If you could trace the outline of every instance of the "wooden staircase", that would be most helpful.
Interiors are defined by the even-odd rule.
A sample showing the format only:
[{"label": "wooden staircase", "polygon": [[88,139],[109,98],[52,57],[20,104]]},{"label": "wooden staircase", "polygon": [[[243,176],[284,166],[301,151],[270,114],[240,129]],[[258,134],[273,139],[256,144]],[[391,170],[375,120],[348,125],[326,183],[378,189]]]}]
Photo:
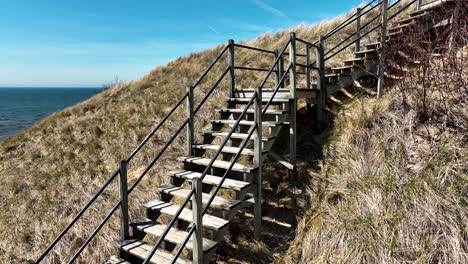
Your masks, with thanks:
[{"label": "wooden staircase", "polygon": [[[46,250],[36,263],[40,262],[118,175],[120,180],[120,199],[102,223],[84,243],[68,263],[73,262],[119,207],[121,214],[121,240],[114,242],[120,257],[112,256],[105,264],[130,263],[153,263],[157,264],[176,263],[209,263],[229,231],[230,225],[240,211],[253,210],[255,238],[259,236],[261,224],[262,192],[262,162],[270,153],[272,158],[278,155],[271,151],[283,128],[288,129],[290,154],[289,162],[281,157],[277,160],[294,174],[296,169],[295,153],[296,143],[296,121],[297,99],[305,99],[308,103],[316,105],[318,123],[322,122],[327,100],[341,102],[335,96],[339,93],[353,97],[346,89],[362,78],[384,78],[387,82],[403,77],[402,68],[389,65],[385,75],[379,76],[380,60],[383,48],[397,44],[404,36],[417,30],[428,35],[450,28],[450,19],[447,23],[448,10],[454,6],[454,1],[439,0],[439,5],[431,4],[428,8],[411,12],[409,16],[389,24],[388,35],[361,46],[358,37],[351,44],[356,43],[354,57],[342,61],[342,65],[328,68],[323,65],[328,56],[324,52],[322,35],[320,42],[312,43],[299,39],[292,33],[289,41],[281,50],[272,51],[236,44],[232,40],[223,50],[198,80],[131,154],[127,160],[121,162],[120,167]],[[177,158],[181,169],[167,173],[171,184],[159,187],[156,192],[158,198],[144,203],[146,217],[129,223],[128,208],[128,196],[169,146],[187,126],[187,155]],[[151,162],[133,185],[127,186],[127,164],[184,101],[187,101],[187,119]],[[275,56],[275,63],[268,69],[259,69],[269,72],[259,88],[235,88],[234,69],[247,69],[234,65],[234,47],[245,48]],[[211,121],[211,130],[200,132],[203,142],[194,142],[194,116],[206,100],[225,76],[231,76],[230,95],[226,100],[224,108],[216,109],[218,117]],[[198,106],[194,106],[194,89],[226,52],[228,53],[229,65],[220,78]],[[434,49],[433,43],[407,43],[404,50],[399,51],[399,63],[403,65],[413,65],[416,59],[411,52],[411,47]],[[296,60],[298,56],[307,57],[307,88],[298,88],[296,81]],[[276,87],[264,88],[266,81],[274,71],[276,75]],[[296,42],[306,43],[307,55],[296,54]],[[310,61],[310,49],[317,48],[317,66]],[[317,79],[312,81],[310,70],[318,70]],[[283,58],[288,55],[290,63],[285,71]],[[434,19],[436,13],[444,13],[438,19]],[[338,26],[328,36],[340,31]]]},{"label": "wooden staircase", "polygon": [[[148,219],[131,224],[133,231],[133,239],[118,242],[117,246],[122,253],[122,259],[114,257],[106,263],[128,263],[124,260],[139,263],[145,259],[151,247],[144,240],[145,236],[160,237],[166,226],[157,220],[165,215],[173,217],[179,207],[179,201],[190,193],[190,182],[201,177],[203,172],[210,163],[213,152],[220,150],[222,154],[212,165],[209,174],[202,180],[203,188],[202,202],[204,206],[210,198],[209,192],[222,181],[220,176],[229,168],[234,155],[239,152],[245,158],[233,165],[229,177],[222,185],[222,189],[228,191],[229,195],[215,197],[207,214],[203,216],[203,263],[209,263],[214,253],[228,231],[229,226],[236,213],[255,204],[254,194],[257,189],[255,180],[259,169],[254,163],[255,151],[252,144],[256,137],[249,138],[252,143],[240,152],[239,146],[248,136],[248,132],[255,123],[254,117],[255,111],[251,106],[238,128],[229,139],[229,146],[222,148],[218,143],[228,136],[228,132],[243,111],[243,106],[249,102],[256,89],[235,89],[233,97],[227,99],[226,108],[216,109],[220,119],[211,120],[212,130],[203,132],[203,143],[193,145],[193,155],[179,158],[182,170],[168,173],[172,184],[158,189],[160,199],[148,202],[145,206]],[[347,92],[343,89],[352,86],[353,82],[364,76],[377,76],[381,44],[379,41],[362,45],[366,48],[354,52],[354,57],[343,61],[343,65],[327,69],[328,74],[325,75],[327,94],[328,98],[339,92]],[[262,145],[262,160],[266,157],[273,146],[282,128],[289,125],[290,101],[290,88],[279,88],[271,103],[275,107],[266,111],[262,120],[263,130]],[[186,229],[192,224],[192,211],[186,207],[178,218],[175,226],[164,239],[164,249],[158,249],[151,259],[150,263],[173,263],[174,256],[172,252],[180,247],[187,234]],[[436,25],[431,19],[441,6],[436,6],[430,9],[414,12],[408,17],[398,21],[388,30],[387,45],[397,42],[402,36],[423,25],[426,32],[438,27],[448,27],[450,24]],[[179,257],[175,263],[191,263],[192,243],[186,243],[183,257]],[[262,104],[268,103],[275,88],[263,88]],[[410,54],[403,54],[408,62],[414,59]],[[389,74],[385,77],[389,82],[396,78]],[[317,90],[317,82],[311,84],[313,92]]]}]

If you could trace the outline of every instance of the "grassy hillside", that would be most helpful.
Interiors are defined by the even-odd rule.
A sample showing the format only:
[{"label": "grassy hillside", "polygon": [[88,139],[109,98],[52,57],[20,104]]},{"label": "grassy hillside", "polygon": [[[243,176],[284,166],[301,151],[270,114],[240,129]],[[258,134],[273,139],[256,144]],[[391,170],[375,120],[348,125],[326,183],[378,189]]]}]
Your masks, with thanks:
[{"label": "grassy hillside", "polygon": [[[75,106],[54,114],[25,131],[10,137],[0,143],[0,216],[0,263],[16,263],[34,260],[38,255],[97,190],[115,169],[119,160],[126,158],[132,150],[180,97],[188,86],[194,83],[220,51],[221,46],[174,60],[166,65],[156,68],[142,79],[117,85]],[[68,259],[101,220],[116,199],[116,182],[109,191],[76,226],[53,251],[46,263],[61,263]],[[183,136],[173,144],[151,172],[130,197],[132,216],[141,216],[140,204],[155,197],[155,188],[168,179],[164,173],[176,166],[175,158],[184,154]],[[186,114],[182,107],[140,153],[129,166],[129,181],[134,181],[140,171],[166,142]],[[88,263],[100,261],[114,252],[110,242],[116,239],[118,225],[114,218],[112,223],[107,225],[84,253],[81,262]],[[203,128],[214,113],[213,109],[223,104],[227,89],[227,83],[223,81],[212,98],[207,102],[199,116],[197,128]],[[266,34],[245,43],[253,46],[271,49],[281,47],[289,36],[290,29],[272,34]],[[314,40],[337,24],[340,19],[315,25],[301,25],[293,29],[300,38]],[[251,51],[237,50],[236,63],[246,66],[268,67],[274,59]],[[266,73],[236,72],[239,87],[253,87],[258,85]],[[224,70],[225,64],[217,67],[195,93],[198,102]]]},{"label": "grassy hillside", "polygon": [[463,51],[432,60],[430,55],[422,56],[423,64],[412,72],[381,99],[365,98],[354,100],[344,106],[334,120],[335,125],[325,146],[321,170],[311,171],[302,177],[314,179],[309,186],[307,208],[299,223],[296,235],[287,255],[281,262],[294,263],[468,263],[468,131],[468,81],[467,62],[468,50],[466,46]]}]

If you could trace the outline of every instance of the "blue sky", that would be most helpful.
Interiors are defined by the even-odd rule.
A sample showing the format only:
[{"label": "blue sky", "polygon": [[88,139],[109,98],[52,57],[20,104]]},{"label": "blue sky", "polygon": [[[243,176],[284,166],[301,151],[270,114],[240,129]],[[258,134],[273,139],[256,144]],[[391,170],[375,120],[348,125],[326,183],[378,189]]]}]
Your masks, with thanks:
[{"label": "blue sky", "polygon": [[177,1],[145,0],[124,1],[92,0],[69,1],[65,0],[0,0],[0,86],[87,86],[98,87],[110,82],[117,76],[121,80],[128,81],[142,76],[155,67],[183,55],[208,48],[224,42],[231,38],[238,40],[251,39],[262,33],[290,27],[302,23],[312,23],[344,13],[362,1],[358,0],[245,0],[230,1],[218,0],[195,1],[181,0]]}]

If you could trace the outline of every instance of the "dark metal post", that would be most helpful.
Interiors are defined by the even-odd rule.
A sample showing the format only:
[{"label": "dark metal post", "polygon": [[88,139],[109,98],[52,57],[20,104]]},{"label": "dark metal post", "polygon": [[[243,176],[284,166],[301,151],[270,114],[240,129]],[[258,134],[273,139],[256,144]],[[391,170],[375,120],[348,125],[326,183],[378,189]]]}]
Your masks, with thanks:
[{"label": "dark metal post", "polygon": [[229,61],[228,61],[230,69],[230,87],[229,94],[230,98],[234,98],[235,96],[235,92],[234,94],[235,88],[235,51],[234,40],[230,39],[229,42]]},{"label": "dark metal post", "polygon": [[192,239],[193,247],[192,245],[193,251],[193,264],[203,264],[203,239],[202,235],[203,231],[202,219],[203,215],[202,214],[203,210],[202,199],[202,182],[200,178],[195,178],[192,182],[192,188],[194,189],[194,193],[192,197],[192,209],[193,223],[195,226],[195,231]]},{"label": "dark metal post", "polygon": [[[279,54],[280,58],[278,63],[278,67],[280,79],[283,77],[284,73],[284,58],[283,54]],[[285,80],[282,81],[284,82],[280,84],[280,88],[286,87],[285,86]]]},{"label": "dark metal post", "polygon": [[187,155],[192,156],[193,151],[194,135],[194,90],[192,86],[189,86],[187,89],[188,94],[187,101],[187,116],[188,120],[187,129]]},{"label": "dark metal post", "polygon": [[310,56],[310,52],[311,46],[308,44],[306,44],[306,66],[307,64],[306,73],[306,87],[307,89],[311,89],[311,70],[310,66],[311,66]]},{"label": "dark metal post", "polygon": [[[276,75],[276,85],[279,85],[279,82],[281,78],[280,68],[279,70],[280,63],[278,62],[275,67],[276,72],[275,77]],[[277,49],[275,49],[274,61],[276,61],[279,55],[279,50]]]},{"label": "dark metal post", "polygon": [[388,0],[383,0],[382,3],[382,9],[381,11],[382,15],[382,19],[381,44],[381,49],[379,63],[379,74],[377,90],[377,96],[379,97],[383,95],[385,72],[385,59],[387,36],[388,13]]},{"label": "dark metal post", "polygon": [[254,237],[257,241],[260,237],[261,233],[262,203],[262,161],[263,157],[262,142],[262,90],[259,86],[256,91],[256,96],[254,108],[254,117],[257,127],[255,133],[254,160],[254,164],[257,168],[257,171],[254,180],[256,186],[256,190],[254,192]]},{"label": "dark metal post", "polygon": [[126,161],[122,161],[120,162],[119,181],[120,190],[121,208],[121,212],[120,217],[121,221],[120,232],[120,236],[121,240],[125,240],[129,238],[129,224],[128,201],[128,196],[127,173],[127,165]]},{"label": "dark metal post", "polygon": [[317,90],[318,94],[317,107],[317,128],[321,131],[324,127],[326,118],[325,115],[326,111],[325,110],[325,105],[327,94],[325,85],[325,81],[324,50],[324,38],[321,34],[319,41],[317,49],[317,65],[318,69]]},{"label": "dark metal post", "polygon": [[356,21],[356,37],[355,48],[355,52],[359,52],[360,50],[360,46],[361,28],[361,8],[357,8],[356,14],[357,18]]},{"label": "dark metal post", "polygon": [[290,38],[291,38],[290,49],[290,61],[291,65],[290,76],[290,88],[289,111],[290,130],[289,128],[290,136],[290,162],[293,167],[291,174],[290,180],[295,182],[296,178],[296,171],[297,173],[296,164],[296,146],[297,142],[296,135],[297,131],[296,126],[296,113],[297,109],[296,82],[296,36],[294,32],[292,32]]}]

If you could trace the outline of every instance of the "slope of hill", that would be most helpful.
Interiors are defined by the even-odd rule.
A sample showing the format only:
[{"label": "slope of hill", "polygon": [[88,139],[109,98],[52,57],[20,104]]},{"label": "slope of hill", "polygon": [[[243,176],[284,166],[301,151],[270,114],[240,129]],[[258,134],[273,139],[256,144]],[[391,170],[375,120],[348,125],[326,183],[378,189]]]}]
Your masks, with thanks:
[{"label": "slope of hill", "polygon": [[[29,129],[0,142],[0,185],[3,190],[0,194],[0,263],[15,263],[34,260],[37,256],[99,188],[116,167],[144,137],[185,91],[186,87],[194,83],[204,70],[219,53],[222,48],[218,47],[202,52],[194,53],[157,68],[140,80],[119,84],[99,94],[84,102],[52,115]],[[76,226],[53,251],[48,261],[52,263],[61,263],[67,259],[98,224],[117,196],[116,184]],[[156,186],[160,186],[162,177],[167,170],[174,169],[172,160],[183,153],[183,149],[178,142],[172,146],[156,167],[130,198],[131,215],[140,215],[137,209],[141,203],[154,197]],[[138,155],[130,165],[129,172],[130,181],[135,180],[136,175],[148,161],[169,138],[173,130],[185,116],[185,110],[177,111],[172,119]],[[80,259],[85,263],[95,262],[111,255],[114,250],[109,242],[117,238],[118,222],[114,219],[93,242]],[[332,21],[311,25],[301,25],[292,29],[304,39],[316,39],[340,22],[341,17]],[[227,84],[223,82],[199,115],[198,126],[204,127],[217,106],[223,102],[227,92]],[[251,46],[273,49],[280,47],[289,36],[290,29],[273,34],[269,33],[247,42]],[[236,52],[236,61],[250,66],[269,67],[273,59],[248,51]],[[238,72],[238,87],[255,87],[263,80],[264,73]],[[220,67],[211,73],[195,94],[199,100],[225,69]]]},{"label": "slope of hill", "polygon": [[[468,255],[468,96],[467,47],[457,53],[431,59],[431,54],[425,54],[423,63],[380,99],[366,98],[355,100],[344,106],[334,120],[335,126],[325,147],[321,171],[309,171],[314,181],[308,187],[308,207],[298,225],[297,235],[290,248],[285,262],[292,263],[468,263]],[[465,43],[468,36],[465,31],[463,35]]]}]

